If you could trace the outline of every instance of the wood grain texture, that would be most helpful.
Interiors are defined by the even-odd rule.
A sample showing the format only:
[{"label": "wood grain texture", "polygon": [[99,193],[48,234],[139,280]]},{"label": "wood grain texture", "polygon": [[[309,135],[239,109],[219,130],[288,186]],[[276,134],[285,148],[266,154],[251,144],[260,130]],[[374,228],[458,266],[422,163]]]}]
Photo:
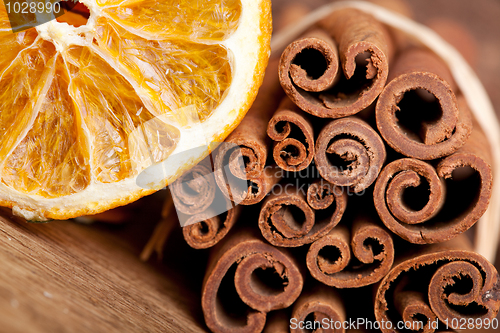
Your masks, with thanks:
[{"label": "wood grain texture", "polygon": [[206,332],[204,325],[195,319],[199,308],[199,290],[190,290],[184,286],[180,286],[164,272],[150,264],[142,263],[131,246],[110,233],[95,227],[60,221],[47,224],[30,224],[0,216],[0,332],[15,332]]}]

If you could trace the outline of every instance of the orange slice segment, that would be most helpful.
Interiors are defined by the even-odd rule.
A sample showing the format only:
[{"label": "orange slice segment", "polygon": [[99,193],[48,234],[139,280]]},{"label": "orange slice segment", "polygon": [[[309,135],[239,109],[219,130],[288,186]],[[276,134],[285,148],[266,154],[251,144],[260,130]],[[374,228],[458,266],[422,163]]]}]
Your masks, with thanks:
[{"label": "orange slice segment", "polygon": [[137,35],[152,39],[175,37],[193,40],[221,40],[231,35],[237,28],[243,4],[238,0],[205,0],[201,6],[199,0],[186,0],[181,2],[148,0],[141,1],[131,0],[116,3],[104,2],[110,7],[104,8],[104,13],[118,23]]},{"label": "orange slice segment", "polygon": [[[2,180],[8,186],[21,192],[40,195],[47,198],[64,196],[84,190],[90,182],[90,169],[86,138],[81,129],[81,119],[75,108],[68,94],[69,78],[64,68],[60,55],[53,65],[54,70],[51,74],[52,80],[47,82],[48,87],[45,98],[40,98],[37,116],[30,130],[9,156],[2,171],[3,176]],[[54,147],[57,147],[57,154],[54,154]]]},{"label": "orange slice segment", "polygon": [[[141,86],[137,87],[146,93],[156,109],[162,113],[171,112],[188,105],[195,105],[199,115],[202,121],[217,107],[231,83],[231,76],[230,56],[225,48],[218,44],[208,44],[197,43],[180,39],[147,40],[132,34],[105,19],[100,19],[97,24],[97,45],[107,59],[115,65],[120,67],[133,82],[137,82]],[[203,76],[195,69],[203,69]],[[182,115],[177,115],[180,122]]]}]

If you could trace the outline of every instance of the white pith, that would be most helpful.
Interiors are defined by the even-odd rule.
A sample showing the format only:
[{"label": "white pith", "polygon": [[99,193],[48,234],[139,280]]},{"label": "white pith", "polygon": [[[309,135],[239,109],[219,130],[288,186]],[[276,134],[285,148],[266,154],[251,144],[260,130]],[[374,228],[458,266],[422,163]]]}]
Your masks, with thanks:
[{"label": "white pith", "polygon": [[[231,53],[233,61],[231,65],[232,77],[231,85],[224,100],[208,119],[203,122],[201,131],[199,126],[183,126],[173,123],[181,132],[180,140],[171,156],[176,156],[175,164],[169,163],[170,167],[166,169],[165,179],[168,184],[177,178],[182,172],[196,164],[208,154],[210,149],[207,143],[213,142],[215,138],[223,134],[228,126],[236,121],[240,115],[240,107],[247,102],[247,92],[254,86],[255,69],[258,65],[259,39],[261,35],[261,22],[255,18],[260,18],[261,1],[249,0],[241,0],[242,10],[237,30],[227,39],[219,43],[227,48]],[[47,220],[47,211],[55,215],[59,211],[82,211],[89,212],[102,210],[110,203],[117,205],[128,202],[131,197],[137,198],[138,194],[151,193],[155,186],[149,189],[136,185],[136,178],[130,178],[114,183],[100,183],[93,179],[83,191],[77,193],[56,198],[47,198],[37,195],[23,193],[0,183],[0,200],[14,202],[13,213],[29,220]],[[96,4],[95,0],[79,0],[88,7],[91,14],[86,26],[76,27],[53,20],[40,26],[36,27],[40,38],[53,42],[58,52],[64,53],[69,46],[74,45],[91,46],[96,21],[99,16],[103,15],[102,9]],[[142,97],[141,91],[137,91],[138,95]],[[118,71],[123,74],[120,70],[111,64]],[[200,146],[204,148],[192,150]]]}]

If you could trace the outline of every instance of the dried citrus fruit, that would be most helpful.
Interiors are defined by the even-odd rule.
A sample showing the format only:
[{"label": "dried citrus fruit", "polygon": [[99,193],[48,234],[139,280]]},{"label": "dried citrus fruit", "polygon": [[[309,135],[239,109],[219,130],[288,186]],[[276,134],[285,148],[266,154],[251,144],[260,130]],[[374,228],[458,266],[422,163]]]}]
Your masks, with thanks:
[{"label": "dried citrus fruit", "polygon": [[[61,219],[100,212],[135,200],[154,191],[137,185],[136,178],[150,163],[160,163],[173,154],[192,148],[200,123],[207,142],[222,141],[242,119],[255,97],[268,61],[271,24],[269,0],[186,0],[182,1],[124,0],[80,0],[91,13],[87,21],[76,20],[71,24],[71,15],[63,15],[58,19],[66,22],[51,21],[17,33],[11,31],[5,6],[0,5],[0,99],[0,205],[11,207],[14,213],[32,220]],[[165,184],[169,183],[210,153],[206,146],[170,168],[165,176]],[[146,148],[135,140],[140,132]]]}]

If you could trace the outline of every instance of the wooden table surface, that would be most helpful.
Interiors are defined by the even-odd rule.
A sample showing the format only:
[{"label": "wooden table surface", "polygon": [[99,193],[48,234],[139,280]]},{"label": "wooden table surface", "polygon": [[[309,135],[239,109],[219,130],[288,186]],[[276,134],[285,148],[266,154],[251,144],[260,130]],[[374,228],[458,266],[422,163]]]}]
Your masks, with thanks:
[{"label": "wooden table surface", "polygon": [[[168,243],[163,263],[159,264],[153,259],[146,263],[141,262],[138,257],[159,217],[162,193],[141,200],[137,207],[147,207],[148,215],[138,214],[134,220],[122,225],[83,225],[66,221],[53,222],[46,224],[30,224],[14,219],[7,212],[0,212],[0,332],[206,332],[200,306],[200,290],[205,266],[206,252],[193,250],[185,244],[179,231],[175,231]],[[479,57],[477,73],[487,88],[498,113],[500,109],[500,62],[498,58],[500,51],[500,0],[420,0],[410,2],[417,20],[424,22],[433,18],[443,16],[454,18],[468,27],[477,40]],[[274,0],[273,12],[277,21],[283,9],[295,0]],[[299,1],[313,8],[329,1],[323,0]]]}]

